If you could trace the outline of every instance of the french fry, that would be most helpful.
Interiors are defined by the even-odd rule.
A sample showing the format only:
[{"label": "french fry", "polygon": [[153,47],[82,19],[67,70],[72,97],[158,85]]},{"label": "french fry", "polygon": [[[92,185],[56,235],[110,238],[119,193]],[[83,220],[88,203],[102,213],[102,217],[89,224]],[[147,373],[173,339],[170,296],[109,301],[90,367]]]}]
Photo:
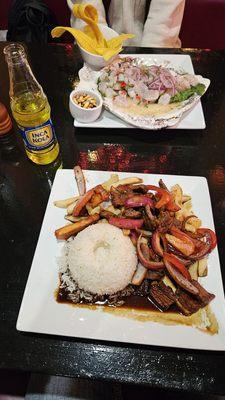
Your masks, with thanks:
[{"label": "french fry", "polygon": [[88,204],[87,203],[86,208],[87,210],[89,215],[92,215],[97,213],[98,214],[99,214],[101,209],[100,210],[100,206],[98,206],[94,208],[93,208]]},{"label": "french fry", "polygon": [[65,215],[65,216],[64,218],[69,221],[72,222],[77,222],[81,220],[87,218],[85,217],[75,217],[72,215]]},{"label": "french fry", "polygon": [[110,186],[117,187],[120,185],[127,185],[134,184],[143,183],[143,179],[135,177],[131,177],[129,178],[125,178],[120,180],[112,185]]},{"label": "french fry", "polygon": [[93,215],[88,217],[84,219],[79,221],[72,224],[67,225],[58,229],[55,231],[55,235],[58,240],[66,240],[71,236],[81,231],[87,227],[88,226],[96,222],[100,218],[99,214],[95,214]]},{"label": "french fry", "polygon": [[198,261],[198,273],[199,277],[202,277],[207,276],[208,271],[208,267],[207,266],[208,260],[207,258],[208,257],[204,258]]},{"label": "french fry", "polygon": [[189,267],[189,272],[191,276],[192,279],[197,280],[198,280],[198,264],[199,264],[197,260],[196,262]]},{"label": "french fry", "polygon": [[138,263],[137,269],[132,279],[132,282],[130,282],[134,285],[140,285],[145,278],[147,274],[147,270],[148,271],[144,266],[143,267],[141,263]]},{"label": "french fry", "polygon": [[165,285],[171,288],[174,293],[176,292],[176,288],[173,283],[167,275],[165,275],[162,280]]},{"label": "french fry", "polygon": [[102,185],[105,190],[110,191],[111,186],[120,180],[119,179],[119,178],[117,174],[111,174],[110,178],[108,179],[110,180],[105,181]]},{"label": "french fry", "polygon": [[57,207],[62,208],[66,208],[73,203],[79,199],[79,196],[74,196],[76,197],[73,197],[65,199],[54,201],[54,205]]},{"label": "french fry", "polygon": [[185,229],[188,231],[195,233],[198,228],[200,228],[201,224],[201,220],[195,216],[194,216],[190,218],[189,218],[185,224]]},{"label": "french fry", "polygon": [[190,200],[191,200],[191,196],[187,195],[183,195],[182,198],[182,203],[184,203]]},{"label": "french fry", "polygon": [[182,221],[188,216],[193,214],[192,208],[192,204],[191,200],[189,200],[182,204],[182,205],[180,210],[175,213],[176,218],[181,221]]},{"label": "french fry", "polygon": [[107,207],[106,210],[107,211],[108,211],[116,215],[120,215],[121,213],[121,209],[118,209],[113,206],[113,205],[111,205]]},{"label": "french fry", "polygon": [[77,201],[80,199],[78,198],[77,200],[70,204],[67,208],[67,214],[70,215],[73,213],[74,208],[77,203]]},{"label": "french fry", "polygon": [[91,199],[88,204],[89,204],[89,206],[93,209],[103,202],[103,200],[101,194],[97,193],[94,193]]},{"label": "french fry", "polygon": [[183,195],[182,188],[177,184],[175,185],[171,188],[171,192],[174,198],[175,203],[180,207],[181,207],[182,203],[182,197]]}]

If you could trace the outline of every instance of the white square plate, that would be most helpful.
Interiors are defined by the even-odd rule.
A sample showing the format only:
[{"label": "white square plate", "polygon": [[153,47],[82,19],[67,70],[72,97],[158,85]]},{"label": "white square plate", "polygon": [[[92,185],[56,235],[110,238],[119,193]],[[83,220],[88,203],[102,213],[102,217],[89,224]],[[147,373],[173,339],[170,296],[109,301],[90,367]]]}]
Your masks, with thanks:
[{"label": "white square plate", "polygon": [[[144,322],[115,315],[111,313],[104,312],[103,308],[99,310],[78,307],[67,304],[57,303],[55,299],[55,292],[58,286],[58,268],[56,259],[62,247],[62,243],[57,243],[54,234],[54,230],[65,224],[64,215],[66,210],[57,208],[53,205],[53,201],[73,196],[77,191],[75,181],[72,170],[58,170],[54,182],[48,203],[28,280],[17,321],[17,329],[21,331],[57,335],[141,344],[197,349],[218,350],[225,350],[225,309],[223,288],[218,254],[217,247],[209,257],[209,274],[204,280],[203,284],[205,288],[217,296],[211,303],[212,310],[215,314],[219,324],[219,333],[212,336],[195,328],[181,325],[168,326],[148,321]],[[207,182],[203,177],[118,173],[120,178],[131,176],[138,176],[143,179],[144,183],[158,184],[158,180],[162,177],[165,183],[169,187],[176,183],[181,185],[185,193],[190,194],[192,198],[194,211],[202,219],[202,225],[214,229],[213,218]],[[108,179],[111,173],[100,171],[85,171],[88,189]]]},{"label": "white square plate", "polygon": [[[189,55],[163,54],[121,54],[122,57],[128,56],[135,57],[139,57],[145,60],[151,60],[154,62],[158,62],[163,63],[168,61],[171,65],[177,69],[181,69],[189,73],[194,73],[194,71],[191,59]],[[168,129],[205,129],[206,125],[201,102],[200,100],[197,105],[192,109],[185,114],[178,124]],[[108,128],[135,128],[131,125],[120,119],[108,111],[104,109],[100,117],[97,121],[90,123],[82,123],[74,119],[74,126],[77,127]]]}]

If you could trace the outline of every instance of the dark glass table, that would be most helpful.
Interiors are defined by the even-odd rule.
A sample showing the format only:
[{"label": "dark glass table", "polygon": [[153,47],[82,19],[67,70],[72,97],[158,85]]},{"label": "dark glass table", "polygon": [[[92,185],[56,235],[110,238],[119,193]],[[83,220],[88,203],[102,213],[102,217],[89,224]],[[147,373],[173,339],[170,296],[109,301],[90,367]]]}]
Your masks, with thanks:
[{"label": "dark glass table", "polygon": [[[205,176],[208,180],[217,233],[222,272],[224,278],[225,240],[224,236],[225,220],[225,52],[216,52],[205,50],[174,50],[127,48],[124,52],[137,53],[178,53],[191,55],[196,73],[204,75],[212,80],[211,85],[202,101],[207,125],[206,130],[165,130],[158,132],[136,130],[92,129],[73,129],[73,121],[68,109],[68,97],[82,62],[77,48],[72,45],[48,45],[44,46],[31,44],[27,47],[34,74],[45,90],[52,108],[52,115],[61,149],[61,158],[48,166],[38,166],[31,163],[24,154],[23,146],[19,137],[1,147],[0,154],[0,368],[32,371],[76,377],[83,377],[146,385],[154,387],[205,393],[225,394],[225,355],[221,352],[192,351],[75,339],[22,333],[16,331],[16,321],[50,191],[56,170],[62,162],[64,168],[71,168],[77,162],[84,168],[95,169],[176,174]],[[7,68],[2,55],[0,59],[0,100],[9,106],[8,90],[9,86]],[[0,55],[5,44],[0,43]]]}]

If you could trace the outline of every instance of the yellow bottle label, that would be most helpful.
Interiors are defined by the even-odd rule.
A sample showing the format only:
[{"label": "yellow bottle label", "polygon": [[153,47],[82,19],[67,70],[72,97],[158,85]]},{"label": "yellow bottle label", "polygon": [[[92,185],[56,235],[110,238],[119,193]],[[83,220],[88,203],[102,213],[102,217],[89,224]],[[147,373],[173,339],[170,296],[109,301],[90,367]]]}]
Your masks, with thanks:
[{"label": "yellow bottle label", "polygon": [[44,150],[51,146],[54,142],[56,139],[54,128],[51,119],[45,122],[45,123],[34,128],[20,127],[20,132],[22,136],[25,146],[28,150],[36,151],[40,150]]}]

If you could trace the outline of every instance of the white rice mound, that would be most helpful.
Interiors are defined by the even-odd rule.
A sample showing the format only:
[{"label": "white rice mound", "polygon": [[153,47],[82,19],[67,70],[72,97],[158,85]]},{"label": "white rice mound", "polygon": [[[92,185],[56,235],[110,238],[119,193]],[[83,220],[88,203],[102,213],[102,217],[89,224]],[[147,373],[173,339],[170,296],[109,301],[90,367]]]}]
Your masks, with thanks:
[{"label": "white rice mound", "polygon": [[67,243],[68,248],[67,263],[72,277],[77,283],[79,288],[91,293],[100,295],[109,294],[113,294],[123,289],[130,284],[137,265],[137,258],[136,251],[129,237],[123,235],[122,230],[109,224],[97,224],[88,227],[82,231],[71,241]]}]

